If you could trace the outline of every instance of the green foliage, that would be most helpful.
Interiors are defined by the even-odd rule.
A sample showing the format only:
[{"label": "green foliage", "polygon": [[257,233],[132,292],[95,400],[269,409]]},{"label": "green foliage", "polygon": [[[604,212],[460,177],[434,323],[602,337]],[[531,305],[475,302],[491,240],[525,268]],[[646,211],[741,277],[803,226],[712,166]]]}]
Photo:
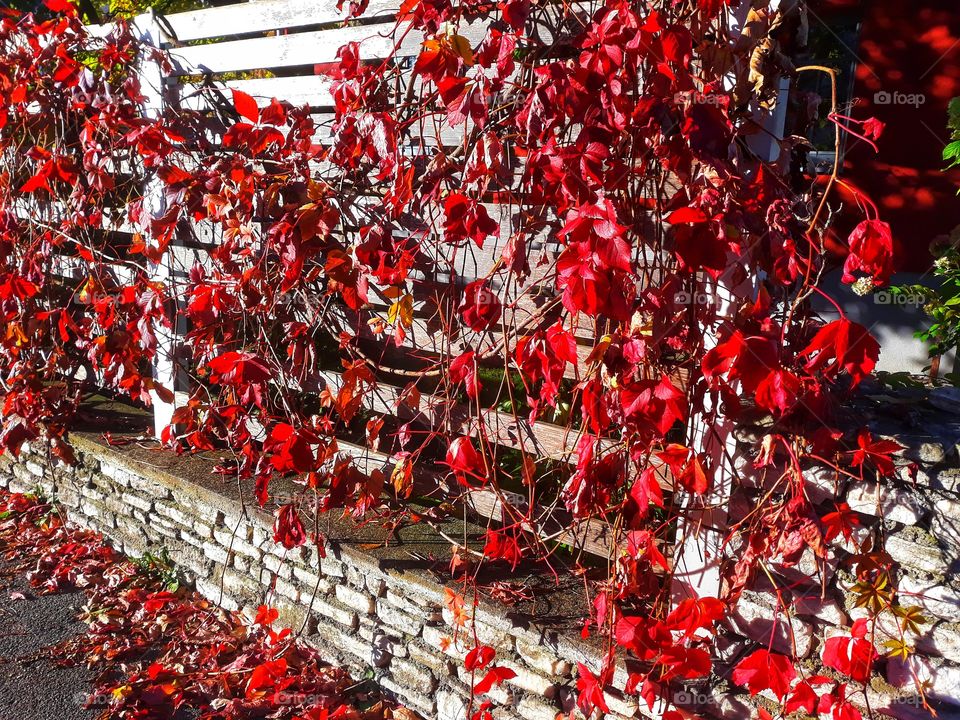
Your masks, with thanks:
[{"label": "green foliage", "polygon": [[948,109],[948,127],[951,132],[951,141],[944,149],[942,158],[950,163],[948,169],[960,165],[960,98],[954,98],[950,103]]},{"label": "green foliage", "polygon": [[160,14],[168,14],[199,9],[205,7],[206,3],[196,0],[109,0],[109,13],[111,17],[133,17],[147,12],[151,9]]},{"label": "green foliage", "polygon": [[[960,345],[960,250],[960,227],[951,234],[950,241],[936,251],[933,273],[941,282],[937,288],[919,284],[890,287],[891,294],[898,296],[910,296],[915,299],[923,298],[924,310],[933,321],[929,327],[915,332],[915,336],[928,344],[930,357],[944,354]],[[944,148],[943,157],[949,164],[947,169],[960,166],[960,98],[954,98],[949,105],[947,125],[951,133],[951,142]]]},{"label": "green foliage", "polygon": [[148,552],[141,556],[132,560],[139,573],[145,577],[160,584],[169,592],[174,592],[179,589],[180,583],[176,568],[165,546],[157,553]]}]

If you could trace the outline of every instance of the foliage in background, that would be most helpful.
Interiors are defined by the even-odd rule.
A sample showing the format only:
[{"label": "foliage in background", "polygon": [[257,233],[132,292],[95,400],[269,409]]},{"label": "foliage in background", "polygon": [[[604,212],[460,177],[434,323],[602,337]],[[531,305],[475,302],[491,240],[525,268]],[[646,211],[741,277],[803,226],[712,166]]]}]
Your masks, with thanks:
[{"label": "foliage in background", "polygon": [[[143,113],[137,61],[147,53],[123,22],[102,41],[88,37],[66,0],[46,0],[61,16],[49,22],[9,13],[0,17],[0,292],[4,450],[16,454],[25,442],[43,439],[64,461],[72,459],[67,434],[82,399],[103,387],[142,404],[175,397],[152,376],[162,336],[177,319],[189,324],[182,361],[193,385],[162,440],[179,451],[214,450],[224,458],[217,471],[237,482],[252,481],[259,503],[276,507],[275,539],[287,548],[324,543],[316,513],[332,511],[391,524],[433,521],[407,501],[423,492],[450,509],[481,489],[496,496],[503,515],[473,547],[455,544],[449,608],[469,644],[469,602],[481,566],[512,569],[529,560],[584,579],[589,609],[582,632],[596,633],[607,652],[601,668],[579,667],[578,698],[584,713],[608,710],[604,694],[620,654],[633,656],[627,687],[647,703],[674,703],[676,685],[713,673],[717,637],[745,590],[775,567],[794,570],[805,556],[821,566],[836,547],[855,554],[856,596],[876,619],[903,616],[894,588],[895,570],[881,543],[857,533],[857,516],[842,501],[824,515],[809,500],[802,469],[825,462],[842,478],[892,476],[899,446],[862,432],[844,435],[838,417],[845,398],[875,367],[880,347],[865,328],[843,316],[824,324],[807,304],[824,267],[830,193],[749,151],[758,113],[775,99],[781,73],[833,71],[784,63],[777,43],[790,17],[770,16],[759,1],[743,37],[732,35],[728,2],[610,1],[573,6],[506,0],[496,7],[428,0],[404,2],[386,58],[366,59],[362,42],[342,46],[330,74],[334,121],[318,129],[309,110],[234,92],[203,112],[171,109],[155,118]],[[777,699],[779,710],[859,718],[877,654],[872,621],[827,642],[820,658],[832,676],[811,676],[793,652],[756,647],[732,671],[733,682]],[[669,548],[729,496],[731,483],[752,503],[728,530],[720,597],[698,596]],[[893,267],[890,227],[873,213],[852,234],[844,278],[869,288],[885,286]],[[570,450],[548,462],[524,444],[510,450],[477,419],[499,405],[517,428],[542,419],[562,421]],[[609,528],[609,556],[599,569],[557,550],[558,540],[592,522]],[[181,278],[163,273],[171,246],[193,227],[212,229],[220,241]],[[512,677],[491,648],[474,642],[465,660],[479,696]],[[416,418],[398,425],[370,410],[377,384],[400,376],[405,384],[396,401]],[[734,467],[727,428],[735,424],[757,427],[752,463]],[[336,443],[342,434],[391,456],[393,469],[374,468]],[[836,130],[875,140],[883,124],[831,113]],[[501,242],[481,277],[465,277],[463,258],[481,257]],[[498,20],[472,41],[459,33],[471,19],[491,14]],[[276,497],[275,479],[297,480],[295,495]],[[895,623],[899,653],[916,624]],[[778,616],[790,618],[791,605],[778,591]],[[439,418],[419,411],[428,394]],[[348,5],[350,18],[366,12],[360,1]],[[409,31],[424,35],[411,49]]]},{"label": "foliage in background", "polygon": [[[930,357],[943,355],[960,347],[960,226],[950,234],[946,242],[936,243],[931,249],[935,256],[933,274],[939,281],[936,286],[922,283],[892,287],[890,293],[906,302],[922,304],[924,310],[932,320],[929,327],[916,331],[915,336],[928,344]],[[948,169],[960,166],[960,98],[954,98],[949,105],[948,127],[951,133],[951,142],[944,148],[943,159],[949,162]]]}]

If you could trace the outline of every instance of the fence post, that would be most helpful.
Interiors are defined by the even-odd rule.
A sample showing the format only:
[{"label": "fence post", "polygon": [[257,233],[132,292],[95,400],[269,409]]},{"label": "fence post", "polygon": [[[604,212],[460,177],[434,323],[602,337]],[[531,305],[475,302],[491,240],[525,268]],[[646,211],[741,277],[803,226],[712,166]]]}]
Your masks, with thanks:
[{"label": "fence post", "polygon": [[[151,391],[154,419],[154,432],[157,439],[170,423],[176,406],[183,404],[187,388],[186,374],[178,361],[179,350],[184,332],[182,314],[177,312],[178,294],[176,290],[175,254],[176,234],[160,261],[150,264],[151,280],[162,285],[167,292],[166,314],[171,326],[156,328],[157,352],[153,368],[153,377],[156,383],[175,394],[172,402],[161,399],[155,391]],[[159,62],[152,55],[151,50],[161,48],[165,34],[154,12],[149,12],[135,18],[135,27],[142,44],[139,60],[139,75],[144,102],[142,109],[145,117],[155,119],[161,116],[164,110],[164,75]],[[162,216],[167,209],[163,183],[154,173],[145,183],[143,203],[145,222],[149,223],[149,218]],[[149,228],[144,228],[146,241],[150,242]]]},{"label": "fence post", "polygon": [[[700,415],[691,417],[692,436],[689,444],[694,451],[705,455],[714,471],[713,485],[707,494],[698,500],[688,496],[683,503],[683,514],[678,522],[671,595],[674,603],[693,597],[719,597],[722,589],[721,567],[723,558],[723,545],[728,529],[728,510],[737,470],[735,466],[738,450],[732,420],[712,421],[708,418],[713,409],[708,407]],[[719,332],[725,321],[733,319],[743,298],[752,297],[757,287],[757,278],[750,277],[735,283],[731,283],[731,266],[713,283],[708,280],[703,283],[704,297],[713,297],[717,307],[714,324],[705,330],[705,349],[711,349],[719,340]],[[769,112],[755,107],[754,120],[768,132],[751,141],[751,149],[763,162],[774,162],[780,155],[780,139],[784,131],[789,80],[782,80],[779,87],[778,104]],[[729,14],[730,35],[735,38],[743,32],[751,4],[746,2]],[[780,0],[772,0],[768,9],[774,13],[780,6]],[[728,89],[737,81],[732,73],[725,80]]]},{"label": "fence post", "polygon": [[[704,454],[713,469],[713,483],[708,493],[698,499],[689,494],[685,497],[679,522],[674,559],[672,597],[675,604],[687,598],[704,597],[719,597],[721,593],[721,569],[723,542],[726,535],[729,502],[736,471],[731,462],[736,456],[737,449],[731,421],[718,422],[710,419],[711,407],[705,407],[703,412],[691,418],[692,436],[689,444],[695,452]],[[741,298],[752,290],[753,284],[749,279],[735,287],[724,282],[724,275],[711,286],[704,282],[704,297],[715,297],[717,305],[716,322],[706,332],[705,343],[707,347],[717,343],[718,333],[725,320],[734,316]]]}]

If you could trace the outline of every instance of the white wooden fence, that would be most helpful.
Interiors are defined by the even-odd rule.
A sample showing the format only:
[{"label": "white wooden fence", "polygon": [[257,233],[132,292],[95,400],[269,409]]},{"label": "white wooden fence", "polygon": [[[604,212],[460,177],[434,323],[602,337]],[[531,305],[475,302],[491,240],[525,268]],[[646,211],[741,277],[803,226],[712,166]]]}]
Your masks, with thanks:
[{"label": "white wooden fence", "polygon": [[[273,97],[299,105],[309,105],[319,128],[317,142],[329,138],[333,103],[327,79],[315,73],[315,65],[335,62],[338,49],[347,42],[356,41],[365,60],[391,56],[412,57],[420,51],[422,37],[416,32],[404,35],[398,50],[394,40],[397,0],[372,0],[359,22],[343,25],[347,12],[338,9],[336,0],[264,0],[159,17],[150,14],[136,18],[136,27],[147,42],[167,50],[175,66],[172,72],[163,73],[154,61],[144,58],[141,74],[148,92],[148,112],[158,112],[168,105],[203,109],[207,100],[199,89],[213,79],[219,87],[243,90],[264,105]],[[465,407],[451,407],[448,400],[424,394],[419,407],[411,410],[398,402],[402,389],[381,383],[366,400],[369,411],[419,420],[430,426],[453,425],[472,435],[482,434],[505,446],[524,449],[542,457],[569,459],[577,439],[571,430],[541,422],[530,422],[492,408],[477,412]],[[732,468],[721,468],[722,481],[710,499],[710,509],[680,529],[676,569],[683,578],[678,596],[694,591],[714,595],[719,588],[717,526],[725,524],[725,510]],[[175,404],[183,401],[185,387],[177,364],[178,333],[162,337],[161,359],[156,364],[156,380],[177,391],[175,403],[155,402],[155,426],[157,434],[169,423]],[[492,268],[513,231],[511,213],[493,204],[487,211],[501,222],[500,241],[489,240],[483,251],[465,255],[456,271],[461,277],[482,277]],[[157,279],[167,280],[182,276],[198,258],[197,251],[173,246],[166,261],[154,268]],[[561,539],[605,555],[610,542],[607,526],[594,522]],[[450,350],[448,339],[432,334],[422,323],[413,327],[408,344],[430,351]],[[499,515],[501,498],[479,491],[471,502],[484,516]],[[340,447],[382,467],[393,465],[388,456],[341,441]],[[456,30],[475,46],[482,39],[487,24],[478,22]],[[219,80],[226,73],[282,72],[283,76]],[[582,332],[581,359],[591,352],[594,336],[588,329]],[[343,381],[337,372],[325,372],[320,380],[335,390]],[[542,31],[548,41],[560,21],[545,22]],[[558,252],[548,236],[541,238],[544,253]],[[151,202],[161,211],[162,194],[157,187]],[[91,28],[94,35],[109,32],[108,25]],[[664,490],[673,491],[672,482],[663,480]]]}]

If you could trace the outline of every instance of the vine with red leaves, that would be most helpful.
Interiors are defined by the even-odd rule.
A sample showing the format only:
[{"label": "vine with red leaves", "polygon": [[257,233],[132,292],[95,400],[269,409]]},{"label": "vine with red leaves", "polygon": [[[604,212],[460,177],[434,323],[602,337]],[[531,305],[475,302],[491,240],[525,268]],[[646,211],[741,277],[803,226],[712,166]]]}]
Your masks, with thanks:
[{"label": "vine with red leaves", "polygon": [[[606,708],[602,690],[623,650],[640,662],[627,687],[651,704],[676,682],[710,675],[713,637],[746,586],[774,560],[789,568],[808,550],[822,564],[832,542],[863,548],[845,503],[821,518],[806,495],[802,470],[811,462],[830,464],[841,476],[888,475],[896,447],[838,428],[835,410],[876,364],[880,347],[865,328],[844,316],[823,324],[807,304],[830,260],[824,243],[833,215],[829,190],[789,166],[789,147],[772,163],[751,150],[779,75],[830,69],[793,66],[775,49],[785,20],[757,4],[742,35],[731,31],[738,4],[725,1],[548,3],[405,0],[397,16],[394,52],[370,61],[356,42],[343,46],[330,73],[334,119],[320,129],[306,107],[203,88],[205,111],[169,107],[155,118],[144,113],[139,63],[168,63],[163,53],[143,46],[125,23],[102,39],[90,37],[65,0],[48,0],[52,21],[4,11],[0,28],[0,226],[3,414],[2,447],[11,452],[42,436],[62,459],[71,459],[66,433],[83,399],[106,388],[141,404],[174,396],[152,378],[160,334],[186,320],[185,353],[177,358],[193,387],[162,439],[179,450],[229,452],[223,474],[256,482],[258,502],[268,503],[272,478],[292,475],[303,489],[278,510],[276,536],[287,548],[323,539],[302,520],[325,510],[402,523],[409,499],[425,493],[455,505],[480,488],[497,495],[503,522],[489,524],[483,548],[457,547],[461,607],[477,565],[537,560],[566,573],[588,561],[560,558],[557,539],[592,520],[607,523],[613,533],[606,580],[588,583],[591,614],[583,629],[606,638],[609,659],[597,675],[581,665],[578,685],[583,712]],[[850,682],[803,674],[792,657],[761,648],[736,665],[733,682],[778,697],[781,715],[801,709],[858,718],[875,652],[862,623],[849,636],[829,641],[821,659]],[[720,595],[671,600],[671,548],[701,514],[729,496],[731,486],[759,487],[749,514],[731,519]],[[866,292],[887,282],[892,268],[891,228],[871,211],[850,236],[844,279]],[[542,456],[522,442],[510,449],[478,421],[496,409],[523,427],[546,420],[561,424],[570,443],[562,458]],[[181,279],[155,273],[173,248],[197,244],[201,228],[212,228],[217,240]],[[745,471],[733,461],[723,427],[761,422],[766,428]],[[874,613],[896,612],[888,564],[863,562],[861,581],[876,586]],[[395,468],[371,470],[337,445],[338,435],[389,453]],[[400,379],[395,408],[414,412],[407,423],[370,410],[377,387]],[[476,692],[503,680],[490,649],[478,645],[467,658],[469,670],[484,671]],[[828,119],[842,132],[876,141],[883,125],[835,112]],[[490,263],[474,278],[463,268],[500,241]],[[402,60],[413,31],[423,33],[412,66]],[[469,41],[458,29],[489,19],[478,42]],[[439,412],[416,412],[426,394]]]}]

